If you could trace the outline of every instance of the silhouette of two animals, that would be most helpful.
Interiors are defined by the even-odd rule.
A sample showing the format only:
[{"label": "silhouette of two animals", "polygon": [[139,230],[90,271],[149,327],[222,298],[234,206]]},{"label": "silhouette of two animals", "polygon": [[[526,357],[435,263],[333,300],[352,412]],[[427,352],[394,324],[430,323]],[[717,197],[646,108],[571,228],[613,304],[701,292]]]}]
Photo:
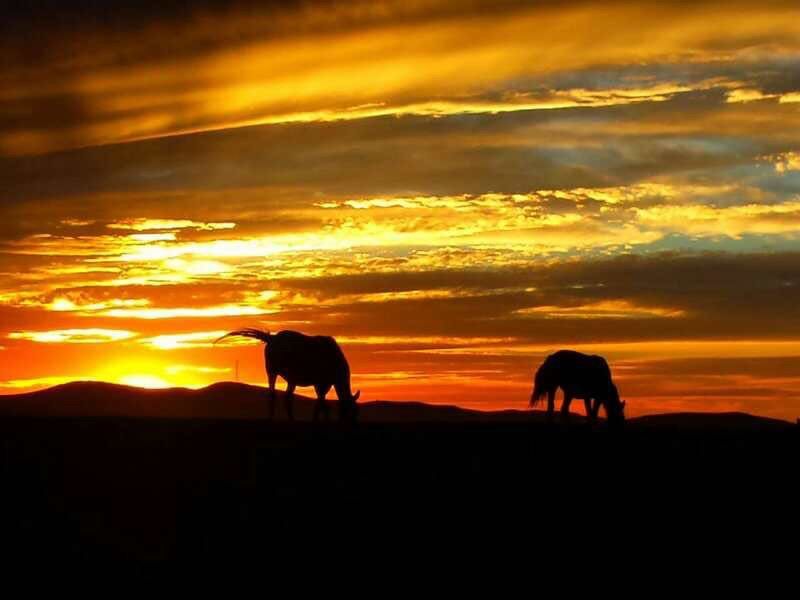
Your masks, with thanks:
[{"label": "silhouette of two animals", "polygon": [[287,383],[285,398],[287,415],[293,421],[293,395],[296,387],[314,386],[317,397],[317,402],[314,408],[313,419],[317,420],[321,411],[329,420],[329,410],[325,398],[331,387],[335,388],[339,401],[339,415],[342,420],[347,419],[354,420],[356,416],[356,403],[360,395],[360,391],[353,394],[351,390],[349,365],[341,349],[334,338],[326,336],[308,336],[295,331],[285,330],[274,334],[256,329],[247,328],[229,332],[214,342],[233,336],[251,337],[265,342],[265,361],[269,387],[270,403],[269,418],[273,419],[275,411],[275,388],[277,377],[281,376]]},{"label": "silhouette of two animals", "polygon": [[548,402],[548,417],[552,418],[554,410],[556,392],[559,387],[563,390],[564,398],[561,409],[562,417],[568,418],[570,404],[573,398],[584,399],[587,417],[595,423],[600,406],[604,406],[609,423],[618,424],[624,421],[624,409],[625,403],[620,401],[616,385],[612,382],[610,370],[605,359],[596,355],[589,355],[569,350],[561,350],[548,356],[536,372],[529,406],[534,407],[546,394]]},{"label": "silhouette of two animals", "polygon": [[[229,337],[238,336],[253,338],[265,342],[265,361],[269,387],[270,406],[269,417],[274,419],[276,394],[275,389],[277,377],[281,376],[287,383],[285,398],[287,417],[293,421],[293,397],[296,386],[314,386],[317,398],[312,419],[317,420],[321,411],[329,420],[329,410],[325,398],[331,387],[335,388],[339,401],[339,418],[355,420],[360,391],[353,394],[351,390],[349,365],[341,349],[333,337],[325,336],[308,336],[295,331],[285,330],[274,334],[249,327],[230,332],[217,339],[215,343]],[[601,357],[568,350],[561,350],[547,357],[536,373],[534,387],[530,399],[530,407],[535,406],[545,394],[548,398],[548,417],[553,418],[556,391],[560,387],[565,394],[561,410],[563,416],[568,417],[570,404],[573,398],[584,399],[587,415],[592,422],[596,421],[600,406],[604,406],[609,423],[618,424],[624,421],[624,402],[620,401],[618,391],[612,380],[607,362]]]}]

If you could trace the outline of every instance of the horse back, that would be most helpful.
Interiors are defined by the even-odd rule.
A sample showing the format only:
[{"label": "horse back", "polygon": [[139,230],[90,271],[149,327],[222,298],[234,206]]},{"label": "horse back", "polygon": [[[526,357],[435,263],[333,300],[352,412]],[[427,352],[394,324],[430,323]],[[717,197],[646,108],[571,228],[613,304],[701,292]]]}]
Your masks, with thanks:
[{"label": "horse back", "polygon": [[268,370],[277,373],[301,386],[335,384],[343,379],[349,379],[349,366],[343,353],[335,339],[329,336],[311,336],[288,330],[275,334],[266,350],[267,366]]},{"label": "horse back", "polygon": [[547,357],[540,370],[542,379],[550,381],[552,385],[571,388],[577,391],[581,390],[589,393],[594,390],[605,389],[611,381],[610,369],[605,359],[597,355],[590,355],[570,350],[561,350]]}]

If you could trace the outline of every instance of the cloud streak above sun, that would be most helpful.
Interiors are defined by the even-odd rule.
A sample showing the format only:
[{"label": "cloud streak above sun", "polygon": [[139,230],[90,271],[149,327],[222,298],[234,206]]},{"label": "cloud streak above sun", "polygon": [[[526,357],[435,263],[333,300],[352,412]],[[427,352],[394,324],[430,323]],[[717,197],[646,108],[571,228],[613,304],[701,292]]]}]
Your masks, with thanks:
[{"label": "cloud streak above sun", "polygon": [[44,331],[31,331],[13,332],[8,335],[8,339],[23,340],[44,343],[98,343],[119,341],[129,339],[136,336],[134,332],[123,330],[114,330],[95,328],[87,328],[85,329],[75,329]]},{"label": "cloud streak above sun", "polygon": [[533,370],[546,353],[564,346],[608,353],[633,412],[665,410],[746,410],[790,418],[800,412],[797,344],[800,339],[800,141],[800,14],[795,2],[563,2],[308,2],[244,4],[165,1],[156,19],[137,3],[125,3],[98,28],[89,3],[72,12],[54,3],[45,20],[30,7],[9,12],[10,29],[0,39],[0,175],[4,183],[0,225],[0,388],[17,391],[74,378],[195,386],[230,377],[238,360],[242,381],[264,383],[259,346],[245,342],[212,344],[223,332],[245,326],[332,334],[342,341],[367,397],[452,402],[483,408],[523,406]]}]

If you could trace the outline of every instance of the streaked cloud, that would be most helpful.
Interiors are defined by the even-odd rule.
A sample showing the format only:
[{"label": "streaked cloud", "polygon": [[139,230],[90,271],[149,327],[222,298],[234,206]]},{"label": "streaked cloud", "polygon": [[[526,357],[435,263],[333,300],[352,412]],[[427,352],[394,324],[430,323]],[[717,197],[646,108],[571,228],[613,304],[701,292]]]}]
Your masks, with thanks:
[{"label": "streaked cloud", "polygon": [[136,337],[136,333],[131,331],[96,328],[86,328],[84,329],[71,329],[44,331],[18,331],[9,333],[7,338],[46,343],[92,344],[121,341]]},{"label": "streaked cloud", "polygon": [[221,374],[231,374],[231,368],[194,365],[171,365],[166,368],[166,372],[171,375],[179,375],[185,373],[208,374],[214,375]]},{"label": "streaked cloud", "polygon": [[727,92],[726,101],[730,103],[744,103],[765,100],[770,100],[775,99],[780,104],[788,104],[800,102],[800,93],[796,92],[792,92],[784,94],[776,93],[766,93],[761,90],[753,88],[735,88]]},{"label": "streaked cloud", "polygon": [[[508,84],[567,70],[579,70],[608,65],[672,62],[717,62],[796,52],[798,30],[793,7],[778,2],[758,6],[741,1],[714,11],[717,27],[707,28],[707,14],[716,4],[700,2],[690,10],[663,3],[593,5],[578,2],[558,7],[520,3],[470,3],[463,9],[432,2],[417,3],[410,9],[397,2],[382,2],[380,16],[358,1],[342,28],[314,15],[330,11],[322,6],[299,12],[287,8],[285,22],[296,35],[264,35],[275,27],[272,12],[231,12],[217,20],[216,39],[228,39],[229,45],[201,44],[183,21],[164,23],[157,34],[146,28],[129,31],[110,40],[98,32],[95,37],[84,33],[83,46],[63,39],[60,46],[74,47],[77,54],[70,64],[45,48],[41,54],[53,60],[48,77],[32,78],[31,66],[16,63],[5,78],[15,83],[3,96],[14,109],[29,98],[66,109],[58,126],[46,128],[30,116],[0,138],[0,147],[9,155],[267,123],[372,117],[376,114],[449,114],[473,111],[497,112],[500,108],[462,101]],[[112,46],[132,59],[105,65],[85,49]],[[170,52],[159,54],[153,39],[170,39]],[[617,99],[636,100],[641,93],[609,93]],[[601,29],[616,33],[601,40],[594,34]],[[592,39],[591,52],[586,51],[586,39]],[[672,93],[668,84],[660,94]]]},{"label": "streaked cloud", "polygon": [[[693,340],[689,341],[671,340],[648,342],[626,342],[574,344],[572,348],[589,353],[598,353],[617,361],[645,357],[649,360],[665,360],[678,356],[685,360],[691,358],[749,358],[794,357],[800,356],[800,341],[795,340],[787,341],[763,340],[738,340],[734,342],[713,340]],[[513,347],[496,349],[495,354],[499,355],[506,354],[541,355],[552,351],[552,347],[543,345],[520,344]],[[462,354],[486,353],[485,349],[474,350],[467,348],[420,350],[414,352],[429,353]]]},{"label": "streaked cloud", "polygon": [[636,211],[638,220],[647,224],[656,224],[661,228],[680,232],[689,235],[726,235],[734,238],[746,233],[751,234],[800,234],[800,200],[774,205],[752,204],[730,207],[717,207],[702,205],[670,206],[653,207]]},{"label": "streaked cloud", "polygon": [[83,227],[94,224],[94,221],[90,220],[74,219],[65,219],[60,222],[64,225],[72,227]]},{"label": "streaked cloud", "polygon": [[100,315],[116,318],[151,319],[168,319],[184,317],[195,318],[204,318],[238,316],[256,316],[276,312],[276,309],[260,308],[255,306],[239,305],[221,305],[194,308],[188,307],[152,308],[115,308],[102,311]]},{"label": "streaked cloud", "polygon": [[10,391],[7,393],[17,393],[21,390],[26,390],[37,389],[45,387],[49,387],[81,379],[73,375],[65,375],[63,376],[50,376],[25,379],[16,379],[0,381],[0,389],[5,389]]},{"label": "streaked cloud", "polygon": [[37,305],[43,306],[50,310],[58,312],[73,312],[90,313],[108,310],[114,308],[125,308],[147,306],[150,301],[146,299],[119,299],[113,298],[106,301],[83,303],[77,303],[66,296],[58,296],[51,301],[45,304],[40,304],[35,301],[23,301],[23,305],[29,306],[33,305]]},{"label": "streaked cloud", "polygon": [[673,318],[680,317],[685,314],[684,310],[655,307],[637,306],[626,300],[606,300],[598,302],[574,306],[538,306],[520,309],[514,312],[521,315],[534,315],[549,318],[606,319],[654,318]]},{"label": "streaked cloud", "polygon": [[184,348],[200,348],[211,347],[214,341],[227,333],[225,329],[205,332],[194,332],[174,334],[164,334],[139,340],[142,344],[147,344],[162,350],[170,350]]},{"label": "streaked cloud", "polygon": [[105,226],[112,229],[122,229],[140,231],[188,229],[207,230],[232,229],[235,227],[235,223],[229,222],[211,223],[199,222],[184,219],[178,220],[140,218],[123,221],[110,223]]},{"label": "streaked cloud", "polygon": [[342,343],[346,344],[377,345],[390,345],[394,346],[417,345],[451,346],[496,345],[514,342],[516,338],[506,337],[473,337],[451,336],[361,336],[355,337],[341,336],[337,339]]},{"label": "streaked cloud", "polygon": [[738,88],[732,90],[727,93],[726,101],[730,103],[745,102],[750,102],[781,97],[777,94],[766,94],[757,89],[749,88]]}]

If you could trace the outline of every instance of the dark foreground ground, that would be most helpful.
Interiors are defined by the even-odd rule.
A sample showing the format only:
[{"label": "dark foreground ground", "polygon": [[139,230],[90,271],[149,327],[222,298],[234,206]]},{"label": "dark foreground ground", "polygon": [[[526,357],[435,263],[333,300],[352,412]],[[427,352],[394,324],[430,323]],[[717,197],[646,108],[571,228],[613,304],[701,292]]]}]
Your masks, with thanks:
[{"label": "dark foreground ground", "polygon": [[308,552],[323,537],[340,547],[343,539],[358,541],[354,552],[367,555],[399,538],[411,538],[417,546],[458,539],[473,540],[482,535],[500,536],[508,543],[538,546],[547,535],[571,536],[592,531],[611,540],[621,530],[669,533],[676,524],[690,528],[700,540],[707,535],[739,537],[749,528],[780,530],[797,524],[798,428],[790,425],[755,426],[745,417],[732,415],[720,420],[690,416],[634,421],[620,433],[579,423],[565,426],[532,420],[407,423],[365,422],[355,428],[253,420],[193,420],[111,417],[50,418],[10,417],[0,418],[0,527],[3,549],[17,557],[145,560],[261,558],[266,553]]}]

